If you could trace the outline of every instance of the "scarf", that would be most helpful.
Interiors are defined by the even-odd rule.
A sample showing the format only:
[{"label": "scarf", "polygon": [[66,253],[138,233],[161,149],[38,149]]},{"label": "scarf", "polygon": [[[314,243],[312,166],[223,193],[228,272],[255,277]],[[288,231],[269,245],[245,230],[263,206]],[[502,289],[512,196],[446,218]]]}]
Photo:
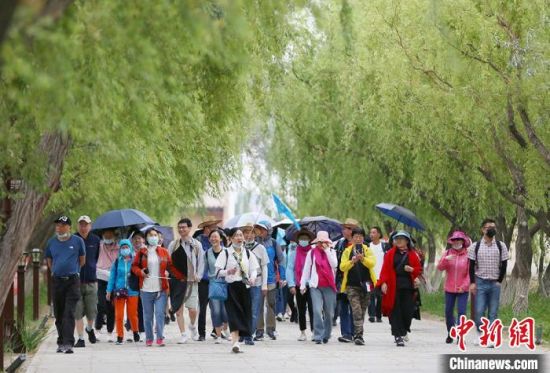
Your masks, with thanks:
[{"label": "scarf", "polygon": [[239,268],[241,272],[241,276],[243,280],[244,281],[248,280],[248,268],[247,264],[249,263],[244,263],[244,259],[245,255],[243,255],[243,254],[246,249],[247,248],[242,247],[240,253],[237,253],[234,248],[233,254],[234,258],[239,266]]},{"label": "scarf", "polygon": [[317,247],[313,250],[312,255],[315,260],[316,270],[319,280],[318,287],[330,287],[336,292],[336,288],[335,284],[334,275],[332,268],[328,259],[328,256],[324,249]]},{"label": "scarf", "polygon": [[295,269],[295,282],[297,287],[300,287],[300,283],[307,254],[311,249],[311,246],[309,245],[305,247],[302,247],[298,245],[296,248]]}]

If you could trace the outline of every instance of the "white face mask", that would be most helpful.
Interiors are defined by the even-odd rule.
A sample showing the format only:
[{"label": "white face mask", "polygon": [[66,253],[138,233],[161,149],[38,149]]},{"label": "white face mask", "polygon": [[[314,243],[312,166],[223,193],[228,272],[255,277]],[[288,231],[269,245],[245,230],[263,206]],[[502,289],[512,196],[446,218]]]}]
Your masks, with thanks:
[{"label": "white face mask", "polygon": [[57,238],[61,239],[65,239],[69,237],[70,235],[70,233],[66,233],[60,234],[61,233],[56,233]]},{"label": "white face mask", "polygon": [[242,243],[235,243],[237,242],[233,243],[233,247],[237,249],[240,249],[242,247]]},{"label": "white face mask", "polygon": [[114,243],[114,240],[112,239],[106,239],[104,238],[103,240],[104,244],[110,245]]}]

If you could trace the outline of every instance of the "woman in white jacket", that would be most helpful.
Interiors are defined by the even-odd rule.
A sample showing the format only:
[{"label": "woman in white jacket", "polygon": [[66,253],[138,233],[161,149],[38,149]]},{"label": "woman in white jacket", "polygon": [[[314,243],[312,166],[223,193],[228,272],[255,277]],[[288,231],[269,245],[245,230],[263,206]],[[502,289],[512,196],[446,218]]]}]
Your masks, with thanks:
[{"label": "woman in white jacket", "polygon": [[311,242],[315,247],[308,252],[304,265],[301,281],[300,289],[303,295],[309,286],[311,296],[313,305],[313,316],[314,334],[313,339],[317,344],[328,343],[331,334],[332,322],[336,301],[336,294],[335,273],[337,266],[337,259],[336,252],[331,248],[334,243],[330,240],[328,232],[322,231],[318,231],[316,239]]},{"label": "woman in white jacket", "polygon": [[243,232],[239,229],[236,229],[231,236],[231,246],[227,248],[224,253],[219,255],[215,265],[218,277],[224,277],[228,285],[228,295],[225,305],[232,338],[232,351],[236,353],[240,352],[239,336],[245,337],[251,337],[252,332],[250,329],[252,313],[251,306],[251,301],[249,287],[253,285],[256,279],[259,266],[255,255],[243,246],[244,238]]}]

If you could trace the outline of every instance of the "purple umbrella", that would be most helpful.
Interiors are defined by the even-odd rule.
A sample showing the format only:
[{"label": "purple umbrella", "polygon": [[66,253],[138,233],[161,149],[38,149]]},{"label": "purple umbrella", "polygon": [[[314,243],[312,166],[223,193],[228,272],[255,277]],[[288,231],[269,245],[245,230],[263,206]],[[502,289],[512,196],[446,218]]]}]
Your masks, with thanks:
[{"label": "purple umbrella", "polygon": [[[313,217],[306,217],[300,220],[299,225],[300,223],[301,228],[304,228],[310,231],[315,235],[320,231],[327,231],[332,241],[336,241],[342,237],[342,224],[340,221],[323,216],[315,216]],[[298,231],[294,225],[292,225],[286,229],[285,239],[289,241],[293,241],[295,235]]]}]

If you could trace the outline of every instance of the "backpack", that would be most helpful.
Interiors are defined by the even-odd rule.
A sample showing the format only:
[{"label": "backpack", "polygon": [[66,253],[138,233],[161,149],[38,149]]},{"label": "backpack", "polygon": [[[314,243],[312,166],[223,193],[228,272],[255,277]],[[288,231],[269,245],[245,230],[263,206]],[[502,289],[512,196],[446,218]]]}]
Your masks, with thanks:
[{"label": "backpack", "polygon": [[[501,261],[502,255],[502,242],[497,240],[496,239],[496,243],[499,251],[499,269],[501,268],[502,264],[502,259]],[[479,247],[480,249],[481,239],[476,243],[475,250],[475,261],[476,269],[478,266],[477,262]]]}]

